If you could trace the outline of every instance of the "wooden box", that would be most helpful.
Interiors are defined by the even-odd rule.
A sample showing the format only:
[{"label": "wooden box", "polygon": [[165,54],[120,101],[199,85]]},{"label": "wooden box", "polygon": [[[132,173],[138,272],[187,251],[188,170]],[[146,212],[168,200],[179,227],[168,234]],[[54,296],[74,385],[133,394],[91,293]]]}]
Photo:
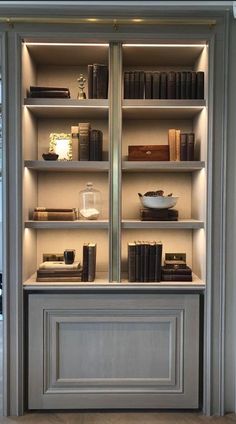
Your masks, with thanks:
[{"label": "wooden box", "polygon": [[128,160],[133,161],[168,161],[169,159],[169,146],[167,145],[136,145],[138,146],[131,145],[133,146],[128,146]]}]

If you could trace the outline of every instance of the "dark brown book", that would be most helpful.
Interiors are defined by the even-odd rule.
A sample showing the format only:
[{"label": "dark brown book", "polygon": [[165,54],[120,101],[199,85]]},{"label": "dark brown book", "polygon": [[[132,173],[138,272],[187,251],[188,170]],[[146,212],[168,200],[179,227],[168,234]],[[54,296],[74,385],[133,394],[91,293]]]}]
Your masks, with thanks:
[{"label": "dark brown book", "polygon": [[95,99],[97,99],[97,94],[98,78],[98,64],[93,64],[93,94],[92,98]]},{"label": "dark brown book", "polygon": [[184,268],[172,268],[164,266],[163,265],[162,270],[161,268],[162,274],[169,275],[192,275],[192,270],[191,268],[187,266]]},{"label": "dark brown book", "polygon": [[192,282],[192,275],[188,275],[184,274],[180,275],[176,275],[172,274],[173,275],[167,274],[162,274],[162,281],[179,281],[177,282],[184,281],[182,282],[187,281]]},{"label": "dark brown book", "polygon": [[145,247],[145,243],[143,242],[141,242],[141,252],[140,261],[141,265],[140,266],[140,281],[143,282],[144,282],[144,263]]},{"label": "dark brown book", "polygon": [[191,99],[191,94],[192,78],[192,73],[188,71],[187,73],[186,71],[186,99]]},{"label": "dark brown book", "polygon": [[150,282],[154,282],[155,280],[155,262],[156,248],[156,244],[155,242],[151,242],[149,246],[149,276],[148,281]]},{"label": "dark brown book", "polygon": [[182,99],[186,99],[186,72],[184,71],[181,72],[180,87],[180,98]]},{"label": "dark brown book", "polygon": [[161,280],[161,272],[162,254],[162,245],[161,243],[157,243],[156,245],[155,262],[155,282],[160,282]]},{"label": "dark brown book", "polygon": [[144,209],[140,209],[140,217],[141,221],[178,221],[178,211],[174,209],[160,209],[142,208]]},{"label": "dark brown book", "polygon": [[128,281],[131,282],[135,282],[136,280],[136,262],[135,264],[136,256],[136,247],[135,243],[128,243]]},{"label": "dark brown book", "polygon": [[64,91],[62,92],[66,91],[69,92],[69,89],[64,87],[53,87],[47,86],[49,87],[43,86],[30,86],[30,91],[32,92],[49,91]]},{"label": "dark brown book", "polygon": [[84,244],[83,247],[83,264],[82,269],[83,267],[82,274],[82,280],[83,282],[87,282],[88,280],[88,244]]},{"label": "dark brown book", "polygon": [[160,72],[154,72],[153,75],[152,93],[152,98],[155,99],[160,99]]},{"label": "dark brown book", "polygon": [[58,277],[37,277],[36,280],[38,282],[49,282],[47,283],[54,282],[62,283],[65,282],[70,283],[77,282],[81,282],[82,280],[80,276],[78,277],[69,277],[71,276],[64,277],[60,277],[56,276]]},{"label": "dark brown book", "polygon": [[173,71],[169,71],[167,75],[167,98],[170,99],[175,99],[176,97],[176,73]]},{"label": "dark brown book", "polygon": [[92,161],[102,161],[102,156],[103,136],[103,132],[100,130],[94,129],[90,131],[89,148],[89,160]]},{"label": "dark brown book", "polygon": [[93,65],[88,65],[88,98],[91,99],[93,98]]},{"label": "dark brown book", "polygon": [[180,136],[180,160],[183,161],[187,161],[187,134],[185,133],[181,133]]},{"label": "dark brown book", "polygon": [[204,99],[204,72],[200,71],[196,73],[196,98],[199,99]]},{"label": "dark brown book", "polygon": [[135,269],[136,269],[135,273],[135,277],[137,282],[141,282],[141,242],[137,241],[135,245]]},{"label": "dark brown book", "polygon": [[152,73],[150,72],[145,72],[145,99],[152,99]]},{"label": "dark brown book", "polygon": [[139,99],[143,99],[144,97],[145,81],[145,75],[144,71],[140,71],[139,74],[140,74],[139,77]]},{"label": "dark brown book", "polygon": [[193,161],[194,159],[194,149],[195,137],[194,133],[187,133],[187,161]]},{"label": "dark brown book", "polygon": [[134,76],[134,72],[130,72],[130,73],[129,81],[130,85],[129,89],[130,97],[128,98],[133,99],[135,98],[135,89]]},{"label": "dark brown book", "polygon": [[176,72],[176,99],[181,99],[181,74],[180,72]]},{"label": "dark brown book", "polygon": [[140,97],[140,71],[134,71],[134,97],[135,99],[139,99]]},{"label": "dark brown book", "polygon": [[70,98],[70,95],[68,91],[57,91],[53,90],[55,91],[38,91],[30,92],[28,96],[30,98]]},{"label": "dark brown book", "polygon": [[37,212],[33,212],[33,220],[40,221],[72,221],[76,220],[76,213],[74,212],[49,212],[43,211],[45,212],[35,211]]},{"label": "dark brown book", "polygon": [[97,93],[97,97],[95,98],[102,99],[106,99],[108,96],[108,69],[107,65],[101,64],[94,64],[94,68],[96,73],[97,73],[97,77],[96,81],[97,87],[96,91]]},{"label": "dark brown book", "polygon": [[196,72],[193,71],[191,74],[191,99],[196,99]]},{"label": "dark brown book", "polygon": [[126,71],[124,73],[124,99],[129,99],[130,97],[130,72]]},{"label": "dark brown book", "polygon": [[167,73],[165,72],[161,72],[160,75],[160,99],[167,99]]},{"label": "dark brown book", "polygon": [[89,159],[89,148],[90,128],[90,123],[79,123],[78,128],[79,126],[79,155],[80,161],[88,161]]},{"label": "dark brown book", "polygon": [[88,282],[92,282],[95,280],[96,274],[96,244],[90,243],[88,245]]},{"label": "dark brown book", "polygon": [[73,208],[51,208],[41,207],[37,207],[33,210],[36,212],[73,212],[76,210]]},{"label": "dark brown book", "polygon": [[82,271],[83,270],[77,271],[72,271],[74,270],[68,271],[56,271],[42,270],[38,270],[37,273],[37,277],[68,277],[66,276],[73,277],[81,277]]},{"label": "dark brown book", "polygon": [[144,245],[144,270],[143,275],[144,279],[143,280],[144,282],[148,282],[149,280],[149,262],[150,248],[150,244],[147,242],[145,242]]},{"label": "dark brown book", "polygon": [[131,161],[168,161],[169,159],[169,146],[167,145],[139,145],[135,146],[128,146],[128,160]]}]

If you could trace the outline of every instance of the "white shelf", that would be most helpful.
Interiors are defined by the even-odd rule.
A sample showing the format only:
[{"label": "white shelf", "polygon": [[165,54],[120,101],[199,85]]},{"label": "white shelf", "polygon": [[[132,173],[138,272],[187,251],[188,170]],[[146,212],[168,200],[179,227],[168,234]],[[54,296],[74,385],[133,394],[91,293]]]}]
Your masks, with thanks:
[{"label": "white shelf", "polygon": [[81,220],[71,221],[39,221],[27,220],[29,221],[25,221],[25,228],[38,229],[54,229],[58,230],[69,229],[103,229],[108,229],[108,224],[109,226],[108,220],[91,220],[85,221]]},{"label": "white shelf", "polygon": [[204,222],[202,221],[192,219],[188,219],[176,221],[144,221],[128,219],[124,219],[126,220],[122,220],[122,225],[121,225],[123,229],[157,229],[155,228],[162,229],[199,229],[204,228]]},{"label": "white shelf", "polygon": [[24,105],[31,110],[31,111],[36,117],[43,118],[77,118],[77,120],[83,118],[104,119],[108,118],[108,99],[84,99],[86,100],[47,98],[28,98],[24,100]]},{"label": "white shelf", "polygon": [[33,160],[26,160],[24,163],[25,167],[32,170],[39,171],[65,172],[107,172],[109,169],[109,161],[55,161]]},{"label": "white shelf", "polygon": [[198,114],[206,105],[205,100],[184,100],[144,99],[128,99],[122,101],[123,118],[128,119],[171,119],[187,119],[192,118]]},{"label": "white shelf", "polygon": [[125,172],[141,172],[139,171],[146,172],[192,172],[200,170],[205,168],[205,162],[203,161],[145,161],[128,161],[124,160],[122,163],[122,170]]}]

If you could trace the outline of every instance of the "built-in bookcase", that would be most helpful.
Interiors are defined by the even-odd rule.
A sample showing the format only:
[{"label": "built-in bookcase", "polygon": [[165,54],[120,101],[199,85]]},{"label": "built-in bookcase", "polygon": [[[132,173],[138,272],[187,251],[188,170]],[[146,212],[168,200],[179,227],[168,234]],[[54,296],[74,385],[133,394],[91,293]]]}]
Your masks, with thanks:
[{"label": "built-in bookcase", "polygon": [[[23,183],[24,233],[24,252],[23,281],[30,285],[35,283],[34,273],[42,259],[43,252],[62,252],[67,248],[76,249],[78,259],[82,261],[82,244],[91,241],[97,243],[97,283],[107,284],[112,274],[109,258],[109,247],[120,250],[121,283],[127,283],[127,243],[136,240],[161,240],[163,244],[163,255],[167,252],[186,252],[188,265],[192,267],[194,275],[194,283],[200,286],[205,285],[206,243],[206,215],[207,195],[206,191],[207,171],[207,136],[208,50],[207,46],[189,41],[189,45],[179,44],[175,39],[163,44],[129,44],[123,43],[121,56],[123,71],[132,70],[192,70],[205,72],[205,100],[166,100],[124,99],[121,104],[122,120],[117,116],[118,124],[122,130],[122,143],[120,150],[120,157],[115,159],[110,150],[114,145],[108,137],[112,132],[109,117],[113,113],[109,99],[96,99],[76,100],[78,89],[77,79],[80,73],[84,74],[87,80],[87,65],[94,63],[109,63],[109,44],[98,45],[82,43],[74,45],[67,43],[56,44],[32,43],[23,43],[22,48],[23,159],[24,163]],[[46,162],[42,160],[42,153],[48,149],[49,137],[50,132],[70,132],[70,128],[80,122],[90,122],[93,128],[101,129],[104,135],[103,162]],[[195,156],[193,162],[131,162],[127,160],[128,145],[159,144],[168,144],[168,128],[178,128],[185,132],[194,132],[196,137]],[[102,214],[98,221],[54,222],[36,222],[29,219],[30,213],[36,206],[55,207],[78,207],[78,194],[88,181],[92,181],[101,192],[103,200]],[[140,204],[137,192],[163,189],[165,194],[172,193],[180,198],[176,207],[179,212],[179,222],[140,222],[139,217]],[[121,206],[120,223],[121,231],[118,238],[118,246],[113,246],[111,214],[111,209],[120,206],[112,203],[112,195],[111,172],[120,166],[122,177],[119,189]],[[71,99],[27,99],[27,90],[31,85],[62,86],[70,88]],[[114,82],[110,78],[110,92]]]}]

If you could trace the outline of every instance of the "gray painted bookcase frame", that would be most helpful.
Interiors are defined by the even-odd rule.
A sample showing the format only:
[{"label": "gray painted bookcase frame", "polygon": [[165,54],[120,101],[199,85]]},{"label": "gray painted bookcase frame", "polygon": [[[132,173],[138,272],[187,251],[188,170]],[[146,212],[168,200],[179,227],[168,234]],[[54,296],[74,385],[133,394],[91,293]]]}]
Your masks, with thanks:
[{"label": "gray painted bookcase frame", "polygon": [[[120,146],[121,134],[121,63],[119,43],[124,40],[139,41],[162,39],[183,39],[206,40],[209,45],[209,87],[208,110],[208,152],[207,213],[207,256],[206,289],[201,291],[204,298],[203,405],[203,411],[207,414],[224,414],[224,241],[225,219],[225,171],[226,127],[227,109],[226,104],[227,76],[227,17],[220,13],[214,15],[215,25],[187,25],[182,28],[178,25],[140,26],[101,27],[91,24],[78,27],[67,24],[63,25],[29,24],[17,23],[12,27],[1,23],[1,34],[3,77],[3,111],[4,163],[3,176],[5,188],[4,193],[4,274],[6,283],[4,298],[5,319],[4,328],[5,353],[4,358],[4,368],[5,394],[4,408],[5,414],[22,414],[27,405],[28,339],[27,335],[28,315],[28,296],[33,299],[33,304],[41,299],[46,304],[50,297],[57,305],[58,299],[71,296],[66,288],[58,290],[50,288],[50,295],[46,289],[36,288],[35,293],[31,287],[24,289],[22,283],[22,235],[24,226],[22,215],[22,173],[23,165],[21,135],[22,131],[21,116],[22,101],[21,90],[21,42],[26,38],[41,38],[55,40],[61,37],[71,41],[109,40],[112,44],[110,51],[111,90],[110,103],[110,147],[111,151],[110,164],[110,280],[119,282],[120,274],[120,215],[121,201],[119,189],[121,178]],[[149,289],[145,285],[126,288],[112,284],[107,288],[93,287],[86,289],[69,290],[77,293],[82,292],[88,300],[91,296],[94,302],[104,292],[113,299],[117,290],[129,309],[129,302],[135,302],[136,297],[145,299],[149,297]],[[164,290],[155,287],[150,291],[156,300],[161,292],[163,303],[184,291],[184,298],[198,296],[197,290]],[[123,407],[117,397],[111,407]],[[137,398],[131,407],[139,407]],[[97,394],[97,408],[99,403]]]}]

